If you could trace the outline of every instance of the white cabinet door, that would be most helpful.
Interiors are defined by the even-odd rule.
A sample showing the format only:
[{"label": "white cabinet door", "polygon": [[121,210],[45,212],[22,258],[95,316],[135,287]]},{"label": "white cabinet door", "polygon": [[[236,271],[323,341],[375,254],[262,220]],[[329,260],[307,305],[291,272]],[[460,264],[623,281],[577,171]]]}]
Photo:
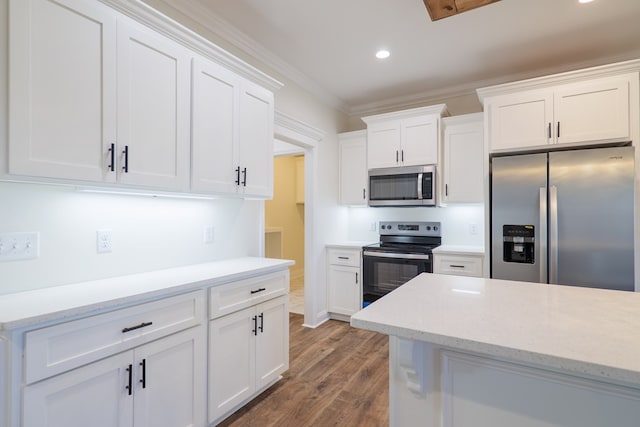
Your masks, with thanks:
[{"label": "white cabinet door", "polygon": [[289,366],[289,321],[288,296],[283,296],[258,305],[256,309],[258,328],[256,339],[256,390],[259,390],[277,379]]},{"label": "white cabinet door", "polygon": [[371,169],[387,167],[394,167],[400,165],[400,140],[401,132],[400,121],[386,121],[388,122],[376,123],[367,126],[367,168]]},{"label": "white cabinet door", "polygon": [[206,394],[204,344],[204,328],[200,326],[147,344],[135,350],[135,368],[137,372],[134,393],[135,400],[134,413],[134,426],[139,427],[184,427],[204,425],[205,398]]},{"label": "white cabinet door", "polygon": [[238,105],[240,80],[237,75],[214,63],[201,59],[194,59],[192,74],[192,137],[191,160],[191,189],[196,192],[215,193],[235,193],[237,189],[235,168],[237,167],[235,157],[238,140]]},{"label": "white cabinet door", "polygon": [[444,152],[444,200],[448,203],[479,203],[483,202],[484,187],[483,183],[484,177],[484,154],[482,118],[479,114],[477,122],[455,125],[447,125],[445,117]]},{"label": "white cabinet door", "polygon": [[404,166],[438,164],[439,124],[439,116],[433,115],[404,119],[401,123],[401,139],[400,162]]},{"label": "white cabinet door", "polygon": [[565,143],[584,142],[614,139],[627,141],[630,136],[629,94],[631,76],[625,75],[624,76],[603,78],[584,83],[563,86],[554,93],[554,116],[556,123],[554,131],[558,143]]},{"label": "white cabinet door", "polygon": [[245,195],[272,198],[273,194],[273,150],[274,128],[274,100],[272,92],[247,81],[242,81],[239,104],[239,148],[238,167],[240,167],[240,192]]},{"label": "white cabinet door", "polygon": [[190,80],[190,55],[186,49],[139,24],[123,18],[118,21],[118,138],[120,179],[122,183],[185,191],[188,187],[190,98],[189,84]]},{"label": "white cabinet door", "polygon": [[211,321],[209,329],[209,397],[208,410],[209,424],[251,396],[255,389],[255,349],[256,345],[255,318],[255,307],[251,307]]},{"label": "white cabinet door", "polygon": [[9,9],[9,170],[10,174],[94,181],[115,181],[115,173],[106,171],[109,160],[108,149],[116,138],[116,14],[102,3],[77,0],[12,0]]},{"label": "white cabinet door", "polygon": [[497,97],[490,102],[489,109],[490,118],[489,122],[491,139],[491,150],[516,149],[525,147],[545,145],[552,142],[553,104],[553,91],[546,90],[537,90]]},{"label": "white cabinet door", "polygon": [[340,187],[340,203],[346,205],[367,205],[367,175],[366,152],[366,132],[360,131],[339,135]]},{"label": "white cabinet door", "polygon": [[360,310],[361,290],[361,276],[359,267],[348,267],[344,266],[330,265],[328,274],[329,306],[329,312],[346,315],[350,316]]},{"label": "white cabinet door", "polygon": [[128,392],[129,378],[128,369],[133,359],[133,351],[128,351],[34,384],[24,387],[23,402],[23,427],[128,427],[133,425],[133,392]]}]

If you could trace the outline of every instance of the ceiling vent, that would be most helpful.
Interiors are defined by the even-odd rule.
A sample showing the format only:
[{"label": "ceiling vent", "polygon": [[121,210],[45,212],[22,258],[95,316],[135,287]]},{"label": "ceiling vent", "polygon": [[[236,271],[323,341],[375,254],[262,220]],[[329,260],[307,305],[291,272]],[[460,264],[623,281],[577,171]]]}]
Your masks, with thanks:
[{"label": "ceiling vent", "polygon": [[440,20],[440,19],[452,16],[460,13],[496,2],[501,0],[424,0],[424,2],[432,21]]}]

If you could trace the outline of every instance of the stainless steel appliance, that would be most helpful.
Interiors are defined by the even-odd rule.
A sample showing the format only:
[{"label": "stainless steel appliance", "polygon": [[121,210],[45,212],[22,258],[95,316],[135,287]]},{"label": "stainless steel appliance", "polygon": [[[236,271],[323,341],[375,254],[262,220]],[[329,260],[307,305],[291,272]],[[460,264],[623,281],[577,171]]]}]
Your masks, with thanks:
[{"label": "stainless steel appliance", "polygon": [[414,166],[374,169],[369,170],[369,206],[436,206],[436,170],[434,165],[425,165],[423,166]]},{"label": "stainless steel appliance", "polygon": [[441,244],[441,227],[439,222],[380,222],[379,229],[381,242],[363,247],[363,307],[397,288],[411,279],[424,272],[433,273],[432,249]]},{"label": "stainless steel appliance", "polygon": [[492,278],[634,291],[634,147],[609,147],[518,155],[493,156],[491,162],[491,274]]}]

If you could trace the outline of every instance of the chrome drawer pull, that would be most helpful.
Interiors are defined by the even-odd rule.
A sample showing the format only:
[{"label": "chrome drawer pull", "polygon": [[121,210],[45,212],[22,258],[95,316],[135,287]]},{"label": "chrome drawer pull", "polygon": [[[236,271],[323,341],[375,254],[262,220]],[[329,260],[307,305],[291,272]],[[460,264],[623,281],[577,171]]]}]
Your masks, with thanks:
[{"label": "chrome drawer pull", "polygon": [[134,330],[142,328],[149,326],[153,324],[153,322],[144,322],[140,324],[132,327],[126,327],[122,329],[122,333],[125,333]]}]

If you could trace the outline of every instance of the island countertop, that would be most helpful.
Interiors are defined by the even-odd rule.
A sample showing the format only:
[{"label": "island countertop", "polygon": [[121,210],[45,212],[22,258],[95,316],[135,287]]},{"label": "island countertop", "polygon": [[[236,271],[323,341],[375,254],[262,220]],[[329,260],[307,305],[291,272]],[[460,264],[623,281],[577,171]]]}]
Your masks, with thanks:
[{"label": "island countertop", "polygon": [[640,294],[628,292],[436,274],[422,274],[351,317],[352,326],[402,338],[433,343],[453,349],[462,350],[589,376],[599,377],[640,388]]}]

